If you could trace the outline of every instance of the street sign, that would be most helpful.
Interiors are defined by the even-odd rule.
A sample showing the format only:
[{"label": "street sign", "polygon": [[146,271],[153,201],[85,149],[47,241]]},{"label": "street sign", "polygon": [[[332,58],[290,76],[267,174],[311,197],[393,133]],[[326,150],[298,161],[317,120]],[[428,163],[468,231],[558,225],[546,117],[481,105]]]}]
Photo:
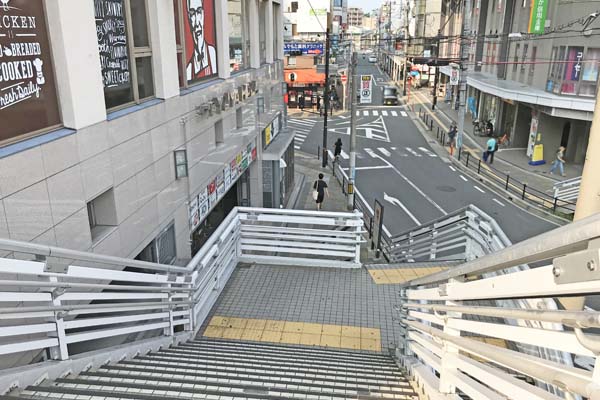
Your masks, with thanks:
[{"label": "street sign", "polygon": [[459,69],[457,68],[452,68],[451,70],[450,81],[449,83],[451,86],[455,86],[459,84]]},{"label": "street sign", "polygon": [[360,99],[360,104],[372,104],[372,82],[373,78],[372,75],[361,75]]}]

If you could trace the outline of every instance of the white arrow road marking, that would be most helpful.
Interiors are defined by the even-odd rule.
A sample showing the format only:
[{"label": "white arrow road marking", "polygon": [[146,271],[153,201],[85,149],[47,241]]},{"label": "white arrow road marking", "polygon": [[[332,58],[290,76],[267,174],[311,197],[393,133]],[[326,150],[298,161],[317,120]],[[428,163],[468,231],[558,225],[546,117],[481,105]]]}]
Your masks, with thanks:
[{"label": "white arrow road marking", "polygon": [[395,205],[399,206],[417,225],[421,225],[421,224],[417,218],[406,208],[400,200],[394,197],[388,195],[384,191],[384,201],[387,201],[392,204]]},{"label": "white arrow road marking", "polygon": [[399,114],[395,111],[391,111],[392,116],[397,117],[398,115]]},{"label": "white arrow road marking", "polygon": [[460,177],[463,181],[467,182],[469,180],[466,178],[462,175],[460,175]]},{"label": "white arrow road marking", "polygon": [[421,154],[418,153],[411,148],[409,147],[404,148],[410,153],[415,156],[417,157],[421,157]]},{"label": "white arrow road marking", "polygon": [[377,158],[378,156],[373,150],[369,148],[367,148],[363,149],[367,152],[367,154],[374,158]]},{"label": "white arrow road marking", "polygon": [[436,155],[427,149],[428,148],[423,147],[419,147],[419,151],[420,150],[424,153],[430,157],[437,157],[437,155]]},{"label": "white arrow road marking", "polygon": [[400,111],[402,117],[406,117],[409,115],[404,111]]},{"label": "white arrow road marking", "polygon": [[474,188],[482,193],[485,193],[485,191],[477,186],[475,185],[474,184]]},{"label": "white arrow road marking", "polygon": [[348,154],[343,150],[341,150],[341,157],[344,159],[348,159],[350,158]]},{"label": "white arrow road marking", "polygon": [[380,147],[377,149],[386,156],[391,156],[391,154],[387,149]]},{"label": "white arrow road marking", "polygon": [[500,206],[505,207],[505,205],[501,202],[495,198],[493,198],[493,201],[500,205]]}]

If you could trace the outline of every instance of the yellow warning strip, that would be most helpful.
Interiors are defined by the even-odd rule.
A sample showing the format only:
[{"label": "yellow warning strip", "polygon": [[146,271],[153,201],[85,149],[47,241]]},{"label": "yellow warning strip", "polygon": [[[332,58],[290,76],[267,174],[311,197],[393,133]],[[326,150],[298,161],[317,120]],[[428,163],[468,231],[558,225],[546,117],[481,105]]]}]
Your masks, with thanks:
[{"label": "yellow warning strip", "polygon": [[424,267],[420,268],[411,268],[389,269],[379,269],[367,270],[376,284],[401,284],[411,280],[436,273],[447,269],[447,267]]},{"label": "yellow warning strip", "polygon": [[324,324],[299,322],[217,316],[213,316],[203,334],[206,337],[265,342],[288,344],[297,344],[335,348],[376,351],[381,353],[381,336],[379,328]]}]

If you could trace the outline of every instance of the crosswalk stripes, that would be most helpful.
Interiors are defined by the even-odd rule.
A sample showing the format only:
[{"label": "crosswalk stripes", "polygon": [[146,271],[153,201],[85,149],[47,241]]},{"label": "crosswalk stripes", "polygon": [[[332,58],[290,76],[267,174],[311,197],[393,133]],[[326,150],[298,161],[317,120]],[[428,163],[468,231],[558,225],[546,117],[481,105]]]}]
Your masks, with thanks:
[{"label": "crosswalk stripes", "polygon": [[348,154],[343,150],[342,150],[340,155],[342,155],[340,156],[344,159],[348,159],[350,158]]},{"label": "crosswalk stripes", "polygon": [[419,151],[420,150],[424,153],[430,157],[437,157],[437,155],[436,155],[427,149],[423,147],[419,147]]},{"label": "crosswalk stripes", "polygon": [[[367,148],[363,149],[365,153],[372,158],[381,158],[381,155],[388,157],[422,157],[424,153],[424,155],[431,157],[438,157],[433,152],[428,149],[424,147],[420,147],[416,150],[410,147],[399,148],[395,147],[385,148],[387,147],[379,147],[375,149]],[[349,156],[346,152],[342,151],[341,156],[344,159],[349,159]],[[358,159],[364,158],[360,151],[356,153]]]},{"label": "crosswalk stripes", "polygon": [[[362,116],[367,117],[371,116],[375,117],[382,116],[386,117],[389,116],[397,117],[400,115],[403,117],[407,117],[409,115],[404,111],[400,111],[400,114],[395,110],[359,110],[355,111],[355,116]],[[341,120],[351,118],[348,116],[340,116],[336,118],[343,119]]]},{"label": "crosswalk stripes", "polygon": [[391,153],[386,149],[382,147],[379,147],[378,150],[386,156],[391,156]]},{"label": "crosswalk stripes", "polygon": [[382,110],[381,113],[383,116],[388,116],[388,112],[386,110]]},{"label": "crosswalk stripes", "polygon": [[400,111],[402,117],[407,117],[408,115],[406,111]]},{"label": "crosswalk stripes", "polygon": [[379,114],[377,110],[372,110],[373,117],[374,116],[379,116]]},{"label": "crosswalk stripes", "polygon": [[391,111],[391,115],[395,117],[399,116],[397,115],[399,114],[395,111]]},{"label": "crosswalk stripes", "polygon": [[368,148],[363,149],[366,151],[368,155],[369,155],[373,158],[377,158],[378,157],[376,153],[372,150],[372,149]]},{"label": "crosswalk stripes", "polygon": [[421,154],[417,153],[416,151],[409,147],[405,147],[406,150],[413,155],[417,157],[421,157]]}]

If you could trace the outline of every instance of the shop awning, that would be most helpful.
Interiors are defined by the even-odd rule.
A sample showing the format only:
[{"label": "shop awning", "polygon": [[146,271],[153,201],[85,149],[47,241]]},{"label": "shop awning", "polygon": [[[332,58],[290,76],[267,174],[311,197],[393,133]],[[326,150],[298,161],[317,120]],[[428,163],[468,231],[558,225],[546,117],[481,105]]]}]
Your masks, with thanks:
[{"label": "shop awning", "polygon": [[[285,81],[289,86],[293,86],[295,84],[318,84],[320,85],[325,83],[325,73],[317,73],[315,68],[310,69],[285,69],[284,72],[285,77]],[[291,74],[294,74],[294,81],[291,80]]]}]

